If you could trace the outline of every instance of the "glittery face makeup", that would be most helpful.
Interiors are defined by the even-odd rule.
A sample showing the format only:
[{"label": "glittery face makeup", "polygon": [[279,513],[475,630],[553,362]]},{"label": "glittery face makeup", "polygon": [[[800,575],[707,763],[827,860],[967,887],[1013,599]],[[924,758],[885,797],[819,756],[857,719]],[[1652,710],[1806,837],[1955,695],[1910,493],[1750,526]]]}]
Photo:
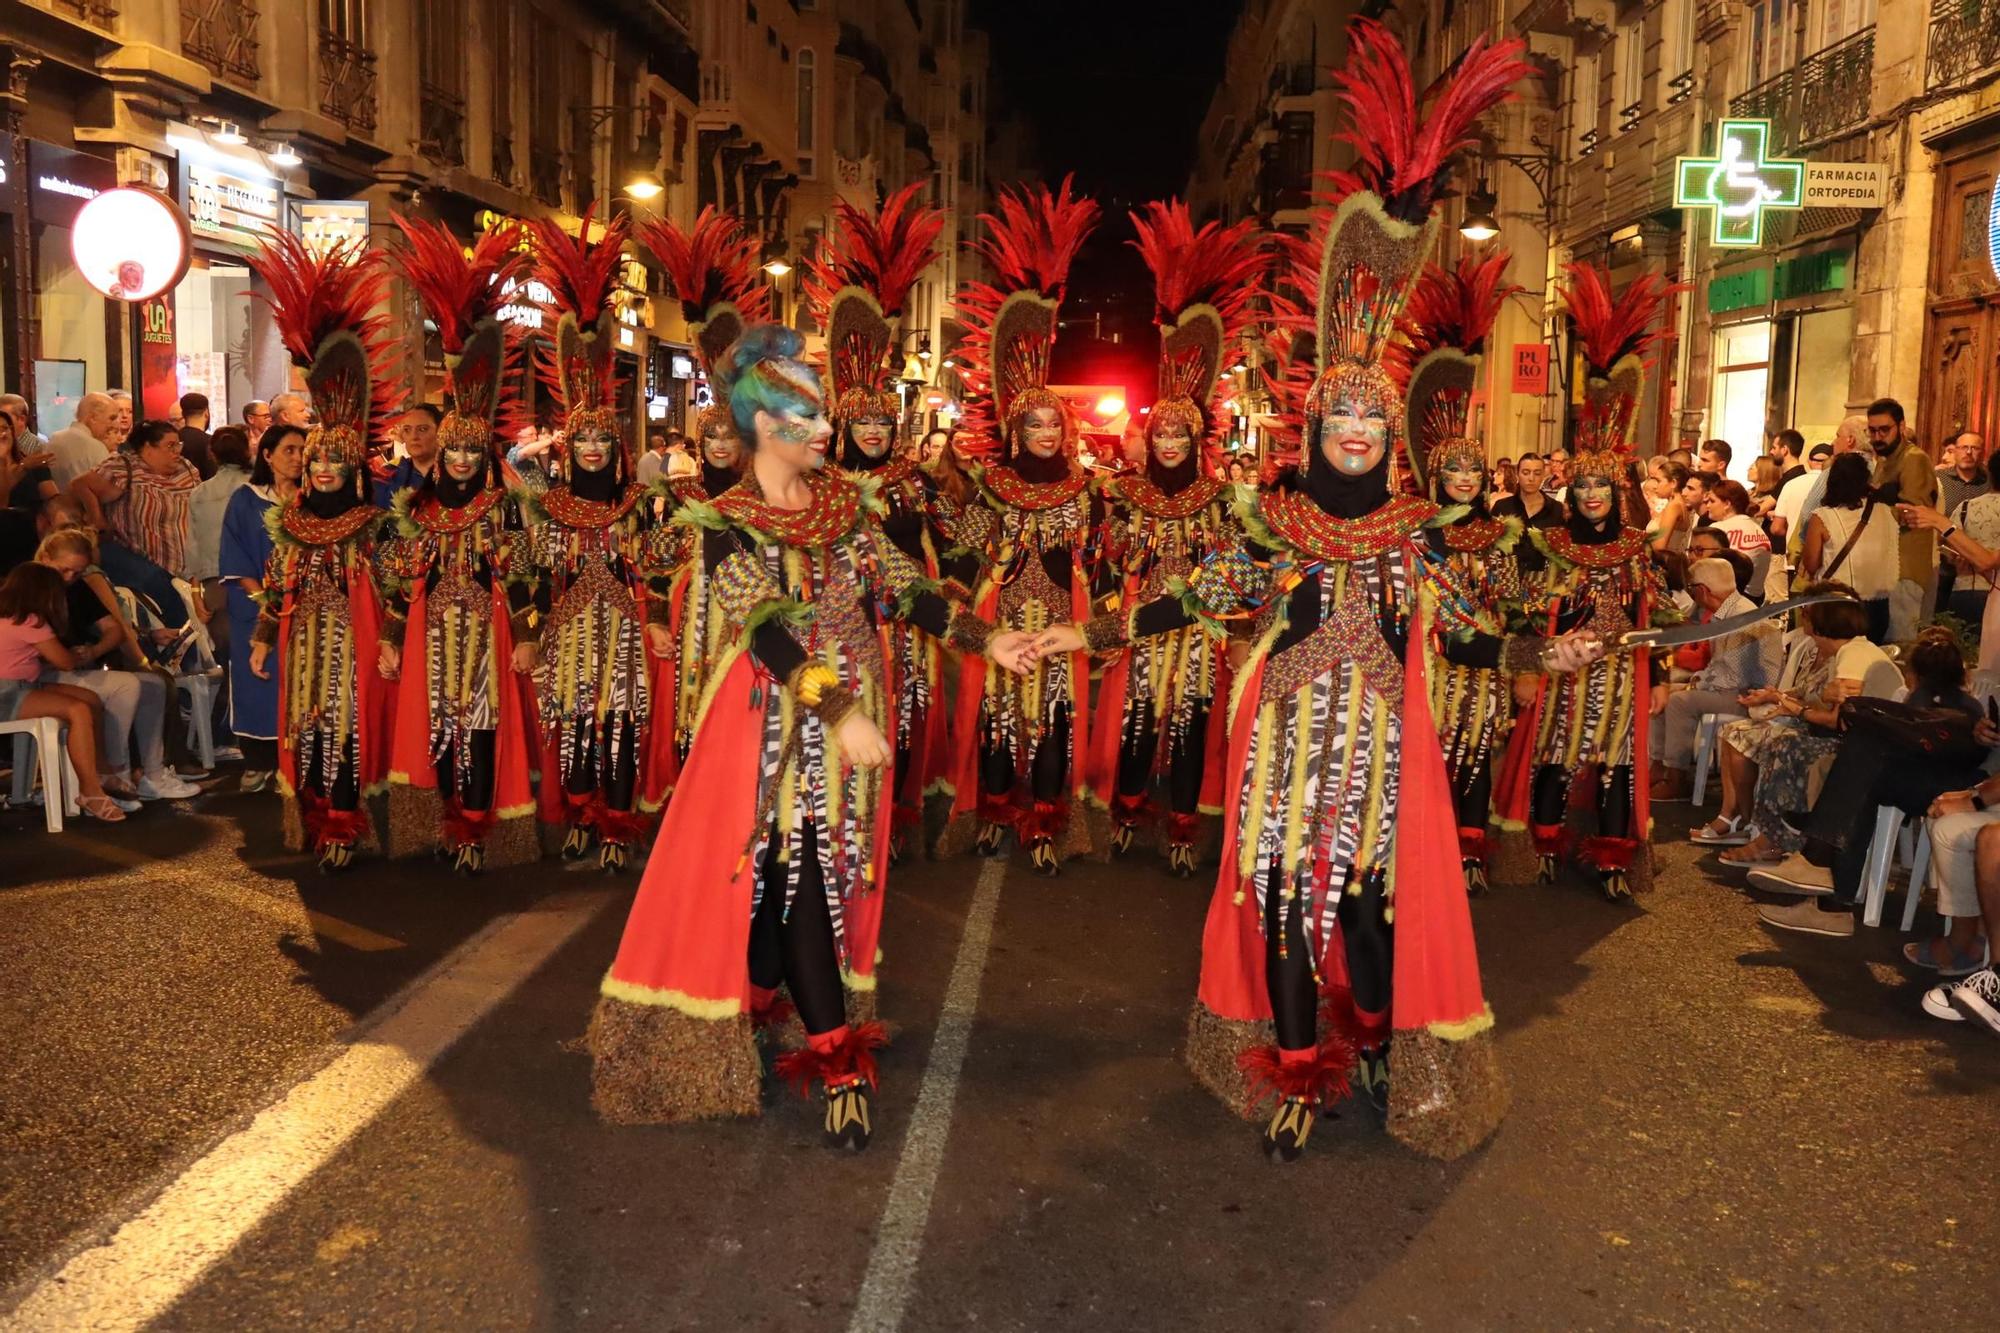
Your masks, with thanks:
[{"label": "glittery face makeup", "polygon": [[331,455],[323,453],[312,458],[307,465],[307,474],[312,488],[317,491],[327,493],[337,492],[345,488],[350,474],[349,468]]},{"label": "glittery face makeup", "polygon": [[1163,467],[1170,469],[1179,467],[1191,455],[1193,448],[1192,434],[1184,424],[1176,422],[1161,423],[1152,435],[1152,446],[1154,454]]},{"label": "glittery face makeup", "polygon": [[1479,496],[1484,485],[1485,475],[1483,467],[1468,459],[1452,458],[1441,470],[1442,489],[1445,496],[1451,503],[1468,504]]},{"label": "glittery face makeup", "polygon": [[701,440],[702,457],[710,466],[718,468],[734,468],[739,464],[741,456],[741,441],[735,433],[718,425],[712,425],[704,431]]},{"label": "glittery face makeup", "polygon": [[800,414],[788,412],[778,415],[760,412],[758,416],[760,437],[759,448],[771,450],[782,460],[803,471],[815,470],[824,466],[832,433],[831,424],[823,413]]},{"label": "glittery face makeup", "polygon": [[1593,522],[1606,518],[1612,511],[1615,500],[1615,485],[1610,479],[1596,476],[1579,476],[1570,483],[1570,495],[1579,513]]},{"label": "glittery face makeup", "polygon": [[1023,419],[1019,429],[1022,443],[1031,454],[1043,458],[1054,458],[1062,452],[1063,440],[1063,423],[1060,411],[1054,408],[1038,407],[1030,410]]},{"label": "glittery face makeup", "polygon": [[854,443],[866,457],[873,459],[882,457],[888,452],[893,440],[895,424],[893,419],[878,415],[858,417],[850,424],[850,435]]},{"label": "glittery face makeup", "polygon": [[455,444],[441,451],[442,466],[447,476],[459,483],[469,482],[477,478],[485,471],[487,462],[487,449],[463,444]]},{"label": "glittery face makeup", "polygon": [[1320,446],[1323,456],[1338,471],[1345,475],[1358,476],[1369,474],[1381,463],[1388,445],[1389,429],[1387,405],[1355,394],[1335,398],[1321,423]]},{"label": "glittery face makeup", "polygon": [[591,428],[579,432],[571,441],[572,457],[577,468],[582,471],[594,473],[602,471],[608,467],[618,448],[618,438],[615,433],[607,430]]}]

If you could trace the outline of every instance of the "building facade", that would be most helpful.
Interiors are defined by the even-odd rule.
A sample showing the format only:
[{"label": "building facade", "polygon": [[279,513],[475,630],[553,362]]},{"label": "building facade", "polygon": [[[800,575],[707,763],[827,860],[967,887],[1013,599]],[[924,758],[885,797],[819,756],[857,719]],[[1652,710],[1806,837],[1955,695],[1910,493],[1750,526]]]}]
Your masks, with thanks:
[{"label": "building facade", "polygon": [[[572,231],[615,212],[690,221],[704,205],[735,213],[760,236],[766,260],[795,263],[827,226],[836,197],[868,205],[908,180],[928,180],[930,199],[948,210],[950,258],[924,280],[910,315],[929,347],[941,347],[960,243],[986,197],[983,38],[965,26],[965,0],[326,0],[288,7],[244,0],[0,0],[0,57],[11,76],[0,96],[0,250],[6,257],[0,348],[8,388],[32,389],[42,430],[60,427],[83,390],[125,386],[157,406],[184,389],[208,392],[222,420],[290,379],[244,260],[261,235],[282,227],[325,238],[388,232],[391,212],[437,217],[465,238],[513,217],[554,216]],[[155,186],[177,199],[192,220],[194,268],[168,298],[133,311],[98,295],[72,271],[66,226],[89,195],[125,182]],[[705,394],[678,308],[635,246],[616,305],[623,376],[635,417],[680,425]],[[794,273],[773,274],[786,317],[803,325]],[[398,297],[411,348],[422,347],[415,301]],[[532,326],[531,290],[515,311]],[[412,350],[411,382],[426,374]]]}]

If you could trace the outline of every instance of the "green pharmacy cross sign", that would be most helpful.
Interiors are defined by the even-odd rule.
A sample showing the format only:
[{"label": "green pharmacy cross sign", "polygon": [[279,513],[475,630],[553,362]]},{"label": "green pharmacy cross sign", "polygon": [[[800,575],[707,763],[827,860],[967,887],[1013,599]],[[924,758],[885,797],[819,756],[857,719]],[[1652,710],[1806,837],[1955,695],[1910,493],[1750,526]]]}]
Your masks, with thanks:
[{"label": "green pharmacy cross sign", "polygon": [[1679,157],[1676,161],[1676,208],[1714,208],[1712,240],[1716,246],[1753,247],[1761,246],[1766,210],[1801,208],[1804,200],[1806,169],[1804,160],[1767,158],[1772,122],[1764,119],[1729,119],[1719,125],[1717,155],[1711,158]]}]

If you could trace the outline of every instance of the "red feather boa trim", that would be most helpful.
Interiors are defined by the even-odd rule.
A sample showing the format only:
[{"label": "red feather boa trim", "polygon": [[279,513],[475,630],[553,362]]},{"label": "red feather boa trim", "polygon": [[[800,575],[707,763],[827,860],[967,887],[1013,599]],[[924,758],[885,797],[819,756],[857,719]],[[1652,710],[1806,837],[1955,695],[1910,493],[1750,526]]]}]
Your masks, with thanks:
[{"label": "red feather boa trim", "polygon": [[601,804],[591,812],[590,823],[604,842],[624,844],[636,841],[645,833],[649,823],[649,817],[640,811],[620,811]]},{"label": "red feather boa trim", "polygon": [[1144,822],[1147,814],[1148,800],[1145,794],[1131,795],[1116,792],[1112,799],[1112,812],[1115,822],[1122,826],[1136,826]]},{"label": "red feather boa trim", "polygon": [[886,1044],[886,1030],[878,1021],[847,1027],[843,1036],[823,1050],[807,1047],[781,1055],[773,1062],[773,1071],[788,1082],[800,1096],[809,1096],[815,1082],[836,1088],[858,1081],[866,1082],[872,1090],[877,1084],[877,1064],[874,1052]]},{"label": "red feather boa trim", "polygon": [[1560,824],[1553,825],[1531,824],[1530,831],[1534,848],[1538,853],[1546,855],[1559,855],[1563,852],[1566,839],[1564,826]]},{"label": "red feather boa trim", "polygon": [[1593,836],[1582,840],[1579,846],[1579,854],[1587,863],[1599,870],[1625,870],[1631,867],[1639,846],[1638,840],[1603,836]]},{"label": "red feather boa trim", "polygon": [[768,989],[752,985],[751,993],[750,1015],[753,1025],[760,1030],[768,1030],[783,1025],[796,1011],[795,1006],[788,996],[775,989]]},{"label": "red feather boa trim", "polygon": [[977,817],[986,823],[1007,827],[1014,827],[1021,818],[1021,811],[1006,798],[981,795],[977,803]]},{"label": "red feather boa trim", "polygon": [[1462,860],[1477,861],[1484,865],[1488,860],[1490,852],[1488,834],[1483,828],[1461,826],[1458,831]]},{"label": "red feather boa trim", "polygon": [[1194,841],[1199,825],[1199,818],[1198,814],[1173,812],[1167,816],[1166,824],[1169,841],[1176,844],[1190,844]]},{"label": "red feather boa trim", "polygon": [[1355,1046],[1338,1033],[1327,1033],[1307,1059],[1287,1060],[1276,1044],[1253,1047],[1237,1057],[1252,1106],[1269,1099],[1300,1098],[1315,1106],[1342,1100],[1351,1090],[1350,1075],[1356,1060]]},{"label": "red feather boa trim", "polygon": [[302,827],[314,852],[323,852],[332,845],[352,845],[358,842],[367,829],[367,817],[364,809],[338,810],[332,808],[325,797],[302,791],[299,796]]},{"label": "red feather boa trim", "polygon": [[1020,812],[1016,826],[1019,837],[1024,840],[1047,839],[1052,840],[1059,836],[1067,826],[1068,806],[1062,802],[1035,801],[1030,809]]},{"label": "red feather boa trim", "polygon": [[497,823],[497,815],[493,810],[467,811],[455,801],[447,801],[442,821],[443,838],[446,846],[453,849],[483,843]]}]

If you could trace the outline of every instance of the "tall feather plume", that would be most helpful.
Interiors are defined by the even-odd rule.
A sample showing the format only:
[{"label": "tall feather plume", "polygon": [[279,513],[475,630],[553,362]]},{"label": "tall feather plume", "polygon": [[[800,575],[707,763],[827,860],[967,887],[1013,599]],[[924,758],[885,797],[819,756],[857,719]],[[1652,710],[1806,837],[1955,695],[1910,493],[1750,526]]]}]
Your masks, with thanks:
[{"label": "tall feather plume", "polygon": [[[510,438],[518,428],[531,423],[521,395],[504,392],[519,366],[522,342],[514,326],[500,323],[499,312],[520,297],[519,288],[533,266],[532,256],[522,247],[523,231],[512,221],[482,234],[468,249],[442,223],[391,215],[408,242],[406,248],[389,252],[389,262],[411,285],[438,331],[446,363],[446,389],[455,410],[483,417],[502,439]],[[489,324],[499,332],[497,361],[494,356],[494,338],[481,330]]]},{"label": "tall feather plume", "polygon": [[534,241],[535,275],[551,292],[544,306],[544,317],[559,328],[565,318],[575,324],[582,338],[565,351],[560,337],[540,344],[536,368],[543,382],[562,396],[566,410],[575,411],[580,405],[579,398],[591,398],[590,406],[607,407],[614,399],[614,351],[609,334],[612,317],[611,299],[617,283],[628,226],[626,218],[615,217],[605,225],[604,236],[594,244],[586,240],[592,229],[592,211],[584,212],[578,234],[573,237],[552,219],[540,218],[527,222]]},{"label": "tall feather plume", "polygon": [[282,231],[261,241],[259,251],[247,259],[270,293],[252,293],[271,309],[275,326],[294,365],[309,372],[335,341],[341,345],[333,363],[339,367],[338,383],[329,385],[339,402],[314,405],[325,420],[329,410],[365,412],[367,420],[344,420],[371,441],[383,438],[402,410],[400,398],[393,390],[397,345],[389,335],[392,322],[385,311],[390,279],[380,256],[358,241],[336,246],[317,254],[297,236]]},{"label": "tall feather plume", "polygon": [[660,265],[690,327],[705,369],[711,372],[720,355],[747,324],[768,322],[771,317],[771,292],[758,264],[758,239],[745,232],[738,220],[711,207],[703,208],[690,230],[663,219],[642,223],[637,236]]},{"label": "tall feather plume", "polygon": [[966,411],[959,430],[965,451],[973,457],[996,457],[1003,449],[1002,429],[1010,405],[1026,390],[1045,386],[1056,329],[1056,314],[1073,260],[1101,215],[1096,202],[1074,196],[1072,178],[1066,176],[1056,193],[1042,187],[1004,190],[996,213],[980,215],[986,232],[975,248],[993,264],[996,281],[965,283],[957,300],[958,317],[968,331],[958,353],[965,360]]},{"label": "tall feather plume", "polygon": [[1477,141],[1473,132],[1480,116],[1512,97],[1511,86],[1534,73],[1534,67],[1522,58],[1526,44],[1517,37],[1492,45],[1484,34],[1477,36],[1451,71],[1419,96],[1404,48],[1391,31],[1375,20],[1356,18],[1349,26],[1349,59],[1335,74],[1340,99],[1349,109],[1349,127],[1336,136],[1353,147],[1358,158],[1352,171],[1331,175],[1337,194],[1366,189],[1381,197],[1389,215],[1410,223],[1423,220],[1447,189],[1452,158]]},{"label": "tall feather plume", "polygon": [[[1241,340],[1252,321],[1253,308],[1262,288],[1267,256],[1255,223],[1247,220],[1227,227],[1213,220],[1196,229],[1187,205],[1179,200],[1149,203],[1131,215],[1137,239],[1132,243],[1154,277],[1155,318],[1162,332],[1155,424],[1163,405],[1180,400],[1201,406],[1212,424],[1228,392],[1220,373],[1221,362]],[[1198,437],[1205,422],[1191,421],[1190,426]]]},{"label": "tall feather plume", "polygon": [[1587,263],[1571,263],[1564,268],[1569,284],[1558,289],[1569,312],[1586,365],[1586,381],[1576,417],[1574,475],[1586,475],[1586,468],[1601,475],[1617,476],[1616,458],[1630,451],[1632,425],[1643,390],[1647,356],[1666,335],[1666,329],[1650,327],[1672,293],[1682,290],[1657,273],[1644,273],[1615,297],[1611,292],[1608,271]]},{"label": "tall feather plume", "polygon": [[915,283],[938,258],[937,241],[946,220],[943,213],[918,202],[925,183],[916,181],[885,201],[878,216],[839,200],[833,234],[822,238],[804,266],[802,286],[815,318],[826,332],[835,418],[844,422],[864,413],[887,411],[895,400],[892,362],[897,340],[897,327]]}]

